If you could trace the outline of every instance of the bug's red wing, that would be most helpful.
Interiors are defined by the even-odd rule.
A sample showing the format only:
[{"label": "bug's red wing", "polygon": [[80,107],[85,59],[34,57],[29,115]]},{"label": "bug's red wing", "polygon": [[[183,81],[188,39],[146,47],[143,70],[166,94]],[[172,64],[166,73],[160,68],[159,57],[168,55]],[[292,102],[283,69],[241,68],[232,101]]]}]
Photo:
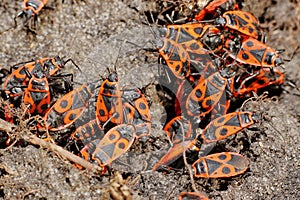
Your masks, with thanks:
[{"label": "bug's red wing", "polygon": [[222,140],[232,135],[237,133],[245,128],[249,127],[255,123],[253,119],[252,118],[252,113],[250,112],[233,112],[217,118],[210,122],[206,127],[201,134],[204,143],[206,143],[206,144]]},{"label": "bug's red wing", "polygon": [[254,17],[251,13],[243,11],[237,10],[233,11],[228,11],[223,14],[223,16],[226,20],[226,27],[240,32],[246,35],[254,38],[257,39],[262,36],[262,32],[259,26],[259,22],[256,17]]},{"label": "bug's red wing", "polygon": [[273,49],[265,44],[253,38],[250,37],[243,40],[242,45],[240,49],[236,55],[231,52],[228,53],[231,57],[244,64],[248,64],[256,66],[267,67],[273,67],[277,66],[278,63],[283,63],[282,59],[280,58],[278,53]]},{"label": "bug's red wing", "polygon": [[187,99],[186,104],[187,113],[191,116],[204,116],[212,111],[212,110],[217,104],[223,95],[225,91],[226,86],[227,82],[227,79],[222,77],[218,71],[210,76],[206,79],[200,81],[190,94]]},{"label": "bug's red wing", "polygon": [[164,166],[167,166],[175,161],[180,157],[182,156],[184,151],[193,147],[196,141],[186,140],[186,141],[174,144],[164,156],[156,163],[152,169],[154,171],[155,171],[160,168]]},{"label": "bug's red wing", "polygon": [[[77,120],[82,114],[88,105],[90,100],[93,95],[95,87],[92,83],[87,85],[84,84],[78,88],[68,93],[56,101],[56,102],[47,112],[43,118],[47,122],[47,126],[50,131],[58,131],[63,129],[69,126]],[[40,124],[38,128],[41,128]]]},{"label": "bug's red wing", "polygon": [[[252,76],[248,73],[246,73],[242,74],[240,80],[237,85],[238,88],[234,89],[233,95],[238,98],[244,97],[248,97],[252,95],[252,92],[256,93],[261,89],[269,86],[276,85],[282,85],[284,81],[284,73],[274,68],[272,70],[268,68],[264,68],[259,70],[259,74],[256,76],[245,82],[242,82],[246,79],[250,76]],[[254,74],[256,73],[255,71]]]},{"label": "bug's red wing", "polygon": [[195,20],[201,21],[202,20],[203,20],[206,14],[214,13],[218,7],[227,2],[229,0],[216,0],[212,1],[195,16]]},{"label": "bug's red wing", "polygon": [[133,143],[136,136],[135,133],[135,128],[133,125],[121,124],[109,130],[109,131],[100,141],[96,146],[95,150],[93,151],[91,155],[93,161],[94,160],[102,167],[110,164],[126,152],[127,152]]}]

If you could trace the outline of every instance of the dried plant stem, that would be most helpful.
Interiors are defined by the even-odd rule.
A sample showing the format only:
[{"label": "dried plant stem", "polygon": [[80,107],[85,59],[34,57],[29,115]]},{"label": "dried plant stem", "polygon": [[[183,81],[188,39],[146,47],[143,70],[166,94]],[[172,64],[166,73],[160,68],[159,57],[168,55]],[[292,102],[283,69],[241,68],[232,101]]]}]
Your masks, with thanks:
[{"label": "dried plant stem", "polygon": [[184,150],[183,155],[183,157],[184,163],[188,170],[189,171],[190,179],[192,186],[193,190],[198,193],[199,193],[198,189],[196,188],[195,181],[194,179],[192,170],[190,166],[187,161],[186,157],[186,153]]},{"label": "dried plant stem", "polygon": [[[190,179],[192,186],[193,190],[198,193],[199,193],[198,189],[196,187],[195,181],[194,179],[192,170],[190,166],[187,161],[186,154],[187,147],[183,146],[184,151],[183,152],[183,157],[184,163],[188,170],[189,171]],[[176,122],[180,123],[181,130],[183,134],[182,139],[182,144],[185,144],[185,130],[183,128],[183,124],[179,121]]]},{"label": "dried plant stem", "polygon": [[[75,163],[80,165],[88,170],[89,170],[96,173],[101,173],[103,169],[99,166],[92,164],[84,159],[77,156],[70,152],[55,144],[51,143],[39,138],[27,130],[24,130],[23,134],[21,134],[23,139],[28,142],[32,144],[41,146],[42,147],[48,149],[69,160]],[[0,120],[0,130],[8,132],[12,132],[13,130],[17,128],[17,126],[13,124],[11,124],[1,119]]]}]

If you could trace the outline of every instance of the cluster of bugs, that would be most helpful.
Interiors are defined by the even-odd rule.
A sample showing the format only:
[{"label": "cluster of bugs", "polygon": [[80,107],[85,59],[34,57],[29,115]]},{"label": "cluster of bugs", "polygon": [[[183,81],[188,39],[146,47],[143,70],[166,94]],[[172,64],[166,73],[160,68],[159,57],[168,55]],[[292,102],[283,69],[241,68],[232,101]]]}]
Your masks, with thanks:
[{"label": "cluster of bugs", "polygon": [[[263,32],[256,17],[250,13],[241,10],[239,5],[227,0],[213,0],[193,16],[186,19],[184,23],[176,23],[169,18],[170,23],[158,28],[155,38],[155,42],[159,55],[158,60],[159,70],[159,85],[174,96],[171,104],[169,120],[164,126],[164,131],[172,145],[168,152],[153,166],[152,171],[165,169],[187,153],[194,152],[198,157],[191,163],[192,175],[197,178],[220,178],[236,176],[243,173],[248,169],[249,161],[241,154],[234,152],[223,152],[208,154],[217,142],[223,140],[251,126],[260,121],[260,114],[249,111],[241,111],[229,112],[232,102],[250,97],[254,94],[270,86],[282,85],[284,81],[283,61],[278,52],[266,44]],[[69,150],[75,151],[71,147],[75,146],[77,154],[88,161],[105,168],[130,149],[136,139],[146,141],[151,135],[151,120],[149,104],[141,89],[135,88],[122,88],[119,83],[116,69],[100,80],[83,84],[73,89],[73,74],[63,73],[66,63],[71,62],[80,70],[78,66],[70,59],[65,61],[58,57],[40,59],[15,65],[9,70],[1,69],[1,97],[7,101],[1,112],[1,118],[11,123],[18,123],[11,112],[11,108],[22,107],[26,115],[32,116],[39,115],[41,120],[29,123],[38,136],[46,140],[59,143],[56,138],[52,138],[53,134],[64,133],[65,142],[64,146]],[[47,4],[48,0],[24,0],[24,10],[16,17],[21,17],[25,24],[32,19],[36,25],[38,12]],[[184,192],[179,195],[178,199],[209,199],[204,195],[194,192]],[[6,145],[10,145],[11,141],[7,136]],[[84,118],[86,113],[90,114],[88,118]]]},{"label": "cluster of bugs", "polygon": [[[41,123],[33,123],[38,135],[42,137],[45,131],[54,133],[68,130],[69,136],[67,140],[69,146],[74,142],[77,146],[84,145],[79,150],[82,157],[92,162],[97,162],[101,167],[105,167],[124,153],[130,148],[136,138],[148,137],[151,129],[150,114],[148,102],[139,88],[129,89],[125,88],[121,90],[118,80],[118,76],[116,72],[111,72],[105,79],[90,83],[85,83],[73,90],[72,78],[72,74],[65,74],[60,72],[65,65],[69,60],[64,62],[58,57],[53,58],[43,58],[38,60],[15,66],[15,69],[11,69],[2,85],[3,86],[2,97],[8,101],[7,106],[3,111],[2,115],[5,120],[12,123],[17,123],[9,112],[9,108],[22,106],[28,115],[38,115],[42,117]],[[86,122],[81,121],[82,126],[77,123],[74,131],[74,125],[87,109],[89,112],[89,118]],[[95,98],[96,106],[91,105],[91,100]],[[47,135],[46,140],[52,140],[54,139]],[[58,86],[65,86],[62,88],[55,88]],[[63,90],[65,93],[58,93]],[[80,144],[76,142],[80,140]]]},{"label": "cluster of bugs", "polygon": [[[198,152],[198,158],[191,163],[192,173],[195,178],[218,178],[231,177],[243,173],[248,169],[249,163],[245,157],[235,152],[224,152],[209,154],[217,142],[225,139],[259,122],[261,118],[260,114],[252,111],[241,111],[229,112],[232,102],[242,101],[269,87],[276,87],[284,83],[283,61],[278,52],[266,44],[263,31],[260,27],[258,19],[250,13],[242,10],[239,5],[228,0],[215,0],[209,2],[204,8],[191,17],[175,21],[167,15],[168,22],[157,28],[156,33],[153,29],[159,54],[158,60],[160,72],[160,78],[159,82],[165,92],[173,97],[168,106],[172,114],[168,116],[169,120],[164,126],[164,130],[172,144],[169,150],[153,168],[153,171],[166,168],[174,163],[187,152]],[[201,194],[190,193],[183,193],[178,199],[192,199],[197,196],[201,199]]]},{"label": "cluster of bugs", "polygon": [[[132,145],[135,139],[141,139],[145,140],[150,134],[151,130],[151,117],[148,102],[142,91],[138,88],[121,88],[116,70],[112,71],[108,68],[108,75],[94,82],[84,83],[78,87],[74,87],[73,74],[63,73],[66,63],[71,62],[81,71],[71,58],[65,61],[58,57],[43,58],[14,65],[10,70],[1,69],[1,96],[5,101],[5,105],[1,111],[1,118],[11,123],[18,124],[19,122],[15,115],[11,112],[12,108],[22,108],[25,116],[40,116],[39,120],[34,119],[27,124],[38,136],[48,141],[62,144],[69,150],[79,155],[90,162],[96,163],[104,168],[127,151]],[[38,1],[24,0],[24,10],[16,17],[21,17],[24,21],[25,27],[31,19],[36,23],[37,15],[42,8],[46,5],[47,1]],[[12,141],[7,135],[2,134],[1,139],[6,145],[10,145]],[[54,135],[64,135],[63,139]]]}]

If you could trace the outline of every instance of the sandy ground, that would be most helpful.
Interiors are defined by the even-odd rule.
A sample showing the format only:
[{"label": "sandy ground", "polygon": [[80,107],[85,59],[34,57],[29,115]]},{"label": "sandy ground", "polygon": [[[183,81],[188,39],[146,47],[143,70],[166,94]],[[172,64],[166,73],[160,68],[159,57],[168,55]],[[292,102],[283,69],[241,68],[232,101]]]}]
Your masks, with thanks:
[{"label": "sandy ground", "polygon": [[[122,86],[131,86],[142,87],[155,82],[157,54],[149,52],[140,51],[142,47],[153,47],[151,43],[152,37],[149,27],[141,22],[146,18],[137,11],[150,8],[155,9],[155,1],[147,2],[141,2],[141,0],[119,1],[66,0],[60,7],[56,2],[50,0],[48,5],[55,9],[45,9],[40,13],[37,34],[29,33],[20,26],[0,35],[0,66],[6,68],[17,63],[40,57],[59,56],[66,58],[71,58],[82,68],[83,74],[69,64],[65,71],[75,73],[74,79],[79,83],[96,80],[107,74],[106,67],[111,67],[116,63],[117,69]],[[7,199],[100,199],[110,199],[112,185],[117,181],[122,182],[116,189],[121,196],[121,186],[126,182],[127,186],[123,186],[123,191],[129,187],[134,199],[175,199],[181,191],[193,191],[187,169],[174,170],[166,174],[148,170],[157,160],[151,156],[159,154],[166,141],[161,130],[164,123],[160,121],[164,108],[159,104],[157,95],[153,86],[148,89],[147,94],[152,101],[151,110],[153,127],[152,136],[146,143],[139,142],[130,150],[129,155],[121,160],[124,165],[120,164],[113,167],[112,174],[101,176],[76,169],[67,161],[59,157],[55,153],[30,145],[23,147],[18,146],[7,149],[0,150],[0,198]],[[240,152],[250,160],[250,169],[243,175],[228,179],[219,179],[213,180],[195,179],[197,189],[204,192],[212,199],[300,199],[300,186],[299,182],[300,166],[300,141],[299,137],[300,119],[300,97],[294,88],[284,84],[282,93],[275,94],[276,99],[257,99],[246,105],[251,109],[263,112],[263,119],[256,130],[247,130],[248,140],[242,134],[235,138],[235,142],[224,143],[226,149]],[[277,49],[285,49],[283,57],[289,59],[295,48],[299,43],[300,2],[296,0],[284,1],[256,1],[246,1],[245,10],[249,10],[257,16],[265,29],[268,40],[267,44]],[[22,9],[22,1],[1,1],[0,8],[1,31],[13,26],[13,17]],[[286,78],[300,86],[300,51],[295,54],[291,62],[286,62]],[[115,175],[119,171],[127,181]],[[123,42],[125,39],[133,44]]]}]

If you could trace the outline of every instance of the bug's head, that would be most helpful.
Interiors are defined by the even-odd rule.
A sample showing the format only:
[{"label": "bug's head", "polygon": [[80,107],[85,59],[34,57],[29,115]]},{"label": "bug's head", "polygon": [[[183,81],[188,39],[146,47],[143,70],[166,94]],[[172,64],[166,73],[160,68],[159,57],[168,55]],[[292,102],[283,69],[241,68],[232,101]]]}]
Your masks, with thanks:
[{"label": "bug's head", "polygon": [[275,58],[275,59],[274,63],[275,61],[275,66],[282,66],[284,64],[283,59],[282,59],[279,57]]},{"label": "bug's head", "polygon": [[116,72],[113,72],[109,74],[107,78],[110,82],[117,82],[118,80],[118,76]]},{"label": "bug's head", "polygon": [[55,62],[59,68],[64,68],[65,63],[63,61],[59,56],[55,56],[54,59]]},{"label": "bug's head", "polygon": [[167,28],[165,27],[161,27],[159,28],[158,29],[158,35],[156,36],[161,37],[165,37],[167,34]]},{"label": "bug's head", "polygon": [[26,18],[29,18],[34,16],[35,14],[35,12],[31,9],[25,9],[24,11]]},{"label": "bug's head", "polygon": [[26,8],[16,16],[22,18],[23,18],[24,22],[28,21],[31,17],[35,16],[36,13],[33,11],[31,7],[28,7]]},{"label": "bug's head", "polygon": [[257,112],[253,112],[252,118],[255,123],[257,123],[261,122],[262,118],[262,114],[263,116],[262,112],[259,112],[255,111]]},{"label": "bug's head", "polygon": [[37,71],[38,70],[44,71],[47,75],[53,75],[61,68],[56,64],[55,60],[51,59],[48,59],[42,62],[40,62],[36,65],[39,65],[39,67],[37,67]]},{"label": "bug's head", "polygon": [[265,62],[270,65],[278,66],[282,66],[284,62],[283,63],[283,59],[279,57],[280,56],[276,53],[278,52],[268,51],[267,51],[265,55],[264,62]]},{"label": "bug's head", "polygon": [[162,38],[157,38],[156,40],[155,38],[154,44],[156,49],[162,49],[164,45],[164,42]]},{"label": "bug's head", "polygon": [[156,30],[159,30],[154,32],[153,30],[154,39],[154,43],[153,41],[155,48],[159,49],[163,48],[164,44],[164,39],[162,39],[166,36],[167,32],[167,29],[164,27],[162,27]]}]

